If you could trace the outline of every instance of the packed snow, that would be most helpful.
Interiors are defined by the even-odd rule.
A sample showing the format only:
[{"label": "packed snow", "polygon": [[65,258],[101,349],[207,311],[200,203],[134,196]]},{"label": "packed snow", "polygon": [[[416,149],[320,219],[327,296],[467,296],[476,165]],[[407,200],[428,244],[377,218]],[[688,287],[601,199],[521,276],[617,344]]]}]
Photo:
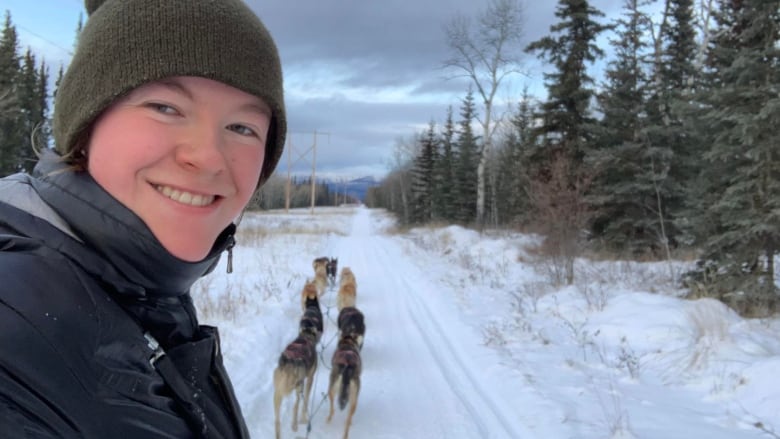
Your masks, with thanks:
[{"label": "packed snow", "polygon": [[[576,261],[575,285],[559,287],[553,280],[556,267],[537,253],[538,237],[509,231],[475,231],[456,226],[399,230],[388,212],[357,206],[246,213],[240,225],[239,243],[234,252],[232,274],[226,274],[226,259],[193,289],[202,322],[220,327],[223,354],[252,437],[274,437],[273,372],[283,348],[296,337],[301,310],[300,293],[306,280],[313,277],[312,259],[322,256],[337,257],[339,269],[350,266],[357,280],[357,307],[364,313],[367,325],[358,405],[349,434],[352,439],[467,438],[695,438],[720,439],[780,437],[780,382],[774,375],[780,368],[780,319],[743,319],[719,302],[710,299],[684,300],[675,280],[692,262]],[[333,438],[342,436],[346,413],[337,411],[331,423],[325,423],[329,408],[326,396],[331,356],[336,344],[336,288],[331,288],[322,297],[325,326],[310,405],[311,420],[291,431],[293,393],[281,403],[282,438]]]}]

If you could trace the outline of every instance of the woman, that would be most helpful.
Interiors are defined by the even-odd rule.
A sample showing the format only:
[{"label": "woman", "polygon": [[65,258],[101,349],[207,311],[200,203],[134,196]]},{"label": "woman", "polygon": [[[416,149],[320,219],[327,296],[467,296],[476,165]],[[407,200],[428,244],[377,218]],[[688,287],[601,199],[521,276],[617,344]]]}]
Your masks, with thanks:
[{"label": "woman", "polygon": [[199,325],[188,290],[197,279],[212,270],[225,250],[230,258],[238,218],[256,189],[270,176],[282,152],[286,128],[281,68],[276,46],[258,17],[239,0],[86,0],[89,19],[81,34],[75,55],[57,91],[53,128],[57,151],[44,151],[32,175],[16,174],[0,181],[0,437],[63,438],[247,438],[249,434],[223,365],[216,328]]}]

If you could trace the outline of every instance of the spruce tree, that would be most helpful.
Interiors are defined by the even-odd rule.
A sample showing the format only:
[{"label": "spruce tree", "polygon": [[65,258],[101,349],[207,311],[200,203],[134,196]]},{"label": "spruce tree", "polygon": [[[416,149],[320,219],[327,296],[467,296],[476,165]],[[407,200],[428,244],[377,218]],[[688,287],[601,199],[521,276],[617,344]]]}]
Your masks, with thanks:
[{"label": "spruce tree", "polygon": [[455,124],[453,118],[453,111],[450,105],[447,110],[447,117],[440,138],[440,145],[439,158],[436,162],[435,169],[435,182],[434,219],[441,219],[450,222],[455,221],[456,215],[455,179],[454,175],[455,167]]},{"label": "spruce tree", "polygon": [[10,12],[6,11],[5,19],[0,40],[0,100],[2,104],[2,112],[0,112],[0,176],[4,176],[18,171],[17,150],[20,140],[20,127],[18,126],[20,118],[20,110],[17,87],[18,80],[20,73],[18,49],[18,36],[11,20]]},{"label": "spruce tree", "polygon": [[510,126],[498,159],[497,194],[495,202],[498,207],[499,216],[498,221],[502,224],[510,224],[518,226],[529,221],[528,215],[530,211],[526,188],[527,184],[527,161],[534,148],[534,137],[533,133],[535,108],[527,89],[525,89],[515,112],[510,119]]},{"label": "spruce tree", "polygon": [[48,147],[51,141],[51,126],[49,116],[49,99],[48,86],[49,78],[48,67],[43,60],[39,67],[37,77],[38,81],[36,95],[38,101],[36,118],[38,127],[34,138],[35,146]]},{"label": "spruce tree", "polygon": [[[16,146],[15,153],[18,170],[30,172],[34,166],[36,159],[32,146],[33,137],[46,129],[46,106],[45,83],[41,91],[41,81],[47,79],[40,77],[34,54],[28,49],[23,58],[18,87],[18,94],[21,110],[17,124],[19,128],[19,142]],[[42,69],[45,69],[45,64],[41,64]]]},{"label": "spruce tree", "polygon": [[603,51],[595,44],[595,39],[607,27],[595,21],[595,17],[603,17],[603,13],[594,8],[585,0],[559,0],[555,14],[559,21],[550,28],[552,35],[533,42],[526,47],[526,52],[539,52],[539,57],[549,62],[555,68],[552,72],[544,74],[548,95],[548,100],[541,105],[541,125],[538,132],[544,139],[546,146],[539,159],[550,158],[559,151],[567,155],[575,165],[583,160],[587,148],[586,144],[592,139],[591,131],[595,121],[590,112],[591,99],[594,95],[592,77],[587,74],[587,64],[603,56]]},{"label": "spruce tree", "polygon": [[693,25],[693,0],[670,0],[671,25],[665,29],[666,48],[663,56],[665,60],[663,73],[665,77],[665,82],[671,91],[679,93],[689,92],[694,87],[695,79],[698,74],[694,62],[696,52],[695,31]]},{"label": "spruce tree", "polygon": [[461,105],[459,126],[457,140],[457,156],[454,176],[455,180],[457,210],[456,215],[456,221],[462,224],[472,224],[476,219],[477,185],[477,167],[479,159],[479,150],[478,141],[472,129],[472,124],[476,115],[476,109],[472,90],[470,88]]},{"label": "spruce tree", "polygon": [[435,174],[434,171],[437,158],[438,141],[435,128],[435,123],[431,122],[428,129],[424,134],[420,136],[418,153],[414,160],[412,172],[412,190],[413,202],[412,223],[425,223],[430,222],[433,216]]},{"label": "spruce tree", "polygon": [[603,92],[598,95],[599,108],[603,115],[594,148],[590,152],[588,160],[599,172],[589,194],[589,201],[595,212],[591,227],[591,238],[611,251],[624,252],[636,255],[657,248],[662,234],[659,222],[656,171],[652,165],[652,152],[643,141],[641,133],[646,122],[645,111],[648,82],[646,61],[647,43],[643,36],[647,31],[645,15],[638,0],[626,0],[622,17],[615,21],[616,35],[610,39],[615,55],[605,74],[606,80]]},{"label": "spruce tree", "polygon": [[780,0],[760,0],[750,1],[722,0],[716,19],[718,28],[709,54],[707,88],[698,96],[703,111],[698,126],[707,128],[702,133],[711,147],[704,156],[705,165],[698,189],[700,214],[695,220],[703,250],[695,271],[688,278],[706,294],[738,302],[738,308],[775,306],[777,302],[777,287],[775,283],[775,258],[780,242],[780,160],[780,96],[777,92],[780,84]]},{"label": "spruce tree", "polygon": [[653,70],[646,109],[647,119],[641,135],[648,153],[647,162],[653,166],[653,183],[658,193],[657,215],[664,220],[658,226],[663,226],[665,245],[676,246],[679,240],[679,225],[686,215],[686,187],[690,185],[700,165],[701,152],[699,142],[686,127],[685,119],[691,111],[690,103],[698,74],[695,67],[696,46],[693,28],[693,0],[668,0],[668,17],[664,20],[659,32],[660,38],[654,57],[656,61]]},{"label": "spruce tree", "polygon": [[15,27],[11,20],[10,12],[6,11],[2,34],[0,37],[0,90],[6,91],[10,90],[15,83],[19,68],[18,43],[18,38]]}]

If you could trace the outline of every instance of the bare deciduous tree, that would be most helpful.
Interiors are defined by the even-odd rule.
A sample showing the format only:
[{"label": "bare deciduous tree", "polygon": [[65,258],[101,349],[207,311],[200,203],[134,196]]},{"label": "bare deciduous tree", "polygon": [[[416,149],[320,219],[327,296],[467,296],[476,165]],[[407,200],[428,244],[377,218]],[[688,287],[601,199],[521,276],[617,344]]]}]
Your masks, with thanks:
[{"label": "bare deciduous tree", "polygon": [[[391,200],[400,199],[401,207],[395,211],[400,212],[404,223],[408,223],[411,215],[410,208],[411,183],[410,178],[411,167],[412,161],[416,154],[416,143],[414,139],[397,138],[396,140],[392,157],[391,167],[392,173],[397,180],[396,184],[391,184]],[[397,194],[393,193],[397,190]]]},{"label": "bare deciduous tree", "polygon": [[504,79],[512,73],[519,73],[523,15],[522,4],[517,0],[491,0],[487,8],[479,17],[476,29],[472,29],[471,21],[463,16],[455,16],[445,29],[447,43],[453,53],[453,57],[443,63],[445,67],[460,71],[462,76],[467,77],[474,85],[484,104],[484,114],[478,119],[483,131],[477,175],[477,223],[483,225],[485,215],[485,169],[492,143],[493,134],[500,118],[493,120],[494,101],[496,94]]},{"label": "bare deciduous tree", "polygon": [[699,32],[701,39],[697,49],[697,53],[696,57],[695,66],[697,70],[701,70],[706,58],[706,54],[712,38],[713,38],[711,24],[715,7],[715,0],[700,0],[698,6],[696,13],[696,19],[694,23]]},{"label": "bare deciduous tree", "polygon": [[528,176],[527,193],[539,228],[545,238],[542,248],[542,254],[550,259],[550,273],[555,283],[570,285],[574,282],[574,261],[581,254],[583,241],[583,231],[592,217],[592,213],[586,200],[585,196],[594,178],[593,170],[587,170],[583,167],[575,167],[571,159],[564,154],[556,154],[551,161],[548,175]]}]

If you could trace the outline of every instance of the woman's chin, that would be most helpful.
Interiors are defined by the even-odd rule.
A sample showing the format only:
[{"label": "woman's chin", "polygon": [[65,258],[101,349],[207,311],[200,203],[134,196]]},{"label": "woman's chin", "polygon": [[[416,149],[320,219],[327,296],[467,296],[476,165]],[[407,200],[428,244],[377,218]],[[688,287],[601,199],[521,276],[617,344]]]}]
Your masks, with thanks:
[{"label": "woman's chin", "polygon": [[204,259],[209,253],[213,245],[206,246],[202,245],[203,239],[198,239],[194,238],[188,242],[183,242],[179,240],[160,241],[165,249],[170,253],[177,258],[187,262],[198,262]]}]

